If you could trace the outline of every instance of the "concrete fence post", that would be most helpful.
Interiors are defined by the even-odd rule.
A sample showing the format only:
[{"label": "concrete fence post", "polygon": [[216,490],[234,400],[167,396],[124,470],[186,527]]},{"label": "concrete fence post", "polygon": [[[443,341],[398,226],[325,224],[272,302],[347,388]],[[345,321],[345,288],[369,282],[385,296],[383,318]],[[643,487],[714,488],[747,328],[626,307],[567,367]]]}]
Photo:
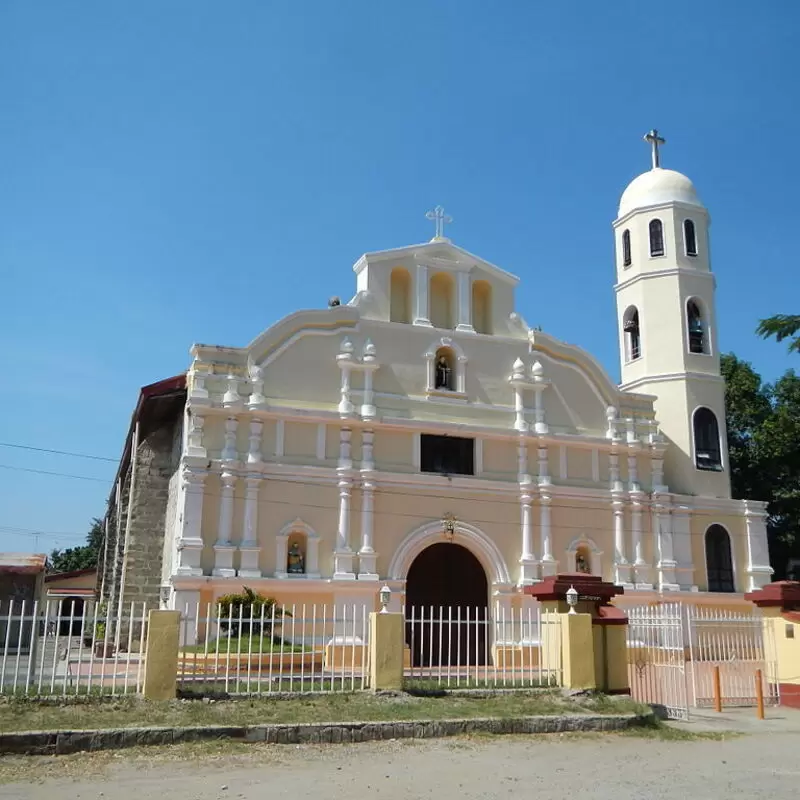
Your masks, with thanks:
[{"label": "concrete fence post", "polygon": [[591,614],[585,613],[561,613],[560,617],[561,625],[561,638],[563,687],[571,689],[594,689],[598,686],[595,671],[594,646]]},{"label": "concrete fence post", "polygon": [[405,644],[404,639],[404,617],[403,613],[371,612],[370,618],[369,661],[370,670],[369,687],[372,691],[389,690],[401,690],[403,686]]},{"label": "concrete fence post", "polygon": [[143,694],[147,700],[167,700],[174,699],[176,695],[180,621],[180,611],[152,610],[149,612],[145,662]]}]

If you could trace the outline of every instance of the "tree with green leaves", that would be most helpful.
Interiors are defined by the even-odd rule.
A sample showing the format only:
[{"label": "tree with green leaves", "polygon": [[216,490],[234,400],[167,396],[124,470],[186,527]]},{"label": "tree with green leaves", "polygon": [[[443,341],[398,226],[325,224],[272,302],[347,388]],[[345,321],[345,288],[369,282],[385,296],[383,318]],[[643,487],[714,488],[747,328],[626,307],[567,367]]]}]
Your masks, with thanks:
[{"label": "tree with green leaves", "polygon": [[780,314],[761,320],[756,330],[757,334],[765,338],[775,337],[776,341],[780,342],[787,338],[791,340],[788,346],[789,352],[796,352],[800,353],[800,315],[786,315]]},{"label": "tree with green leaves", "polygon": [[771,562],[778,579],[785,577],[788,561],[800,558],[800,427],[800,378],[790,369],[773,384],[765,384],[749,363],[740,360],[732,353],[721,357],[721,370],[726,383],[726,412],[731,479],[733,495],[738,498],[768,501],[767,528]]},{"label": "tree with green leaves", "polygon": [[97,566],[103,543],[104,527],[102,518],[93,518],[90,529],[87,535],[87,544],[62,550],[52,550],[48,560],[48,571],[52,573],[67,572],[93,568]]}]

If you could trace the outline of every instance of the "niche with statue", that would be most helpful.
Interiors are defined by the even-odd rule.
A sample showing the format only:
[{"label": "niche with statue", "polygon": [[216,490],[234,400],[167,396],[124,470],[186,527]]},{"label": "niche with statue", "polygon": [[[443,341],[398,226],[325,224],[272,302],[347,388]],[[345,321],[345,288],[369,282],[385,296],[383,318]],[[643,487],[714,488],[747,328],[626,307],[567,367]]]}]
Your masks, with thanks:
[{"label": "niche with statue", "polygon": [[306,575],[306,537],[301,533],[294,533],[290,535],[288,542],[286,573],[291,576]]}]

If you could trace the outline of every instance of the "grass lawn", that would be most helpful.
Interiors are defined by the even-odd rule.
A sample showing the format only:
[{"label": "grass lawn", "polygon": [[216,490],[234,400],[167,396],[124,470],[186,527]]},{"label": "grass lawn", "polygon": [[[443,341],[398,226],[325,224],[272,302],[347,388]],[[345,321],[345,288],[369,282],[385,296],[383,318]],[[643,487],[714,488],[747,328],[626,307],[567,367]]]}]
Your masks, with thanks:
[{"label": "grass lawn", "polygon": [[[288,642],[282,641],[277,637],[265,636],[250,636],[246,635],[239,637],[222,637],[208,642],[208,653],[213,654],[217,653],[224,654],[272,653],[276,654],[285,653],[298,653],[312,650],[299,645],[294,645]],[[181,648],[183,653],[206,653],[206,647],[205,642],[200,644]]]},{"label": "grass lawn", "polygon": [[0,732],[43,730],[70,730],[151,726],[236,725],[275,723],[429,720],[486,717],[513,717],[531,715],[640,713],[646,708],[628,699],[611,698],[601,695],[571,699],[563,697],[559,691],[544,691],[507,694],[486,697],[454,696],[375,696],[367,694],[329,694],[289,699],[262,698],[209,702],[196,700],[155,703],[131,697],[112,701],[54,705],[45,705],[30,701],[10,699],[0,705]]}]

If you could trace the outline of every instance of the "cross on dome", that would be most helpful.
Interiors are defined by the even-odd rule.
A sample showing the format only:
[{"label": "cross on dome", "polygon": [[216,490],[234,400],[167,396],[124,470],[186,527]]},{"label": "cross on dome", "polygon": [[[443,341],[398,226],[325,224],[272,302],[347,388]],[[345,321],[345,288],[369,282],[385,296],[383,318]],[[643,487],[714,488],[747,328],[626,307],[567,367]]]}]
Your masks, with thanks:
[{"label": "cross on dome", "polygon": [[448,241],[444,235],[444,225],[453,222],[453,218],[446,214],[442,206],[436,205],[435,209],[426,213],[426,218],[435,222],[435,235],[432,241]]},{"label": "cross on dome", "polygon": [[660,168],[660,159],[659,146],[665,144],[666,140],[662,137],[659,136],[657,129],[653,129],[642,138],[651,145],[652,165],[652,169]]}]

